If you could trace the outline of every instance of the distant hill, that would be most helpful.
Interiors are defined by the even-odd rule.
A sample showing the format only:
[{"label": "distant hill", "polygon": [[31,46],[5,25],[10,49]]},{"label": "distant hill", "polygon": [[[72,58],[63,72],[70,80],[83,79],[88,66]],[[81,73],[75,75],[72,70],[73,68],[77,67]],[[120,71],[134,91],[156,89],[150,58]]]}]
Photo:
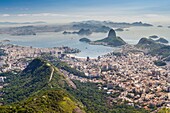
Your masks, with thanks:
[{"label": "distant hill", "polygon": [[87,36],[92,34],[92,31],[89,29],[80,29],[78,32],[74,31],[75,32],[70,32],[64,31],[63,33],[64,35],[69,34],[74,34],[83,35],[87,35]]},{"label": "distant hill", "polygon": [[[13,27],[10,27],[0,28],[0,34],[20,35],[36,35],[37,33],[48,32],[56,32],[67,31],[62,33],[69,34],[72,32],[67,32],[68,31],[77,31],[72,33],[75,33],[76,35],[76,32],[82,29],[87,30],[89,31],[85,31],[77,33],[78,34],[80,35],[85,33],[89,35],[94,32],[98,33],[99,32],[105,33],[109,31],[110,29],[115,28],[127,28],[135,26],[142,26],[146,27],[153,26],[153,25],[147,23],[139,22],[130,23],[124,22],[120,22],[104,21],[100,21],[90,20],[88,21],[74,22],[67,24],[63,25],[59,24],[46,24],[45,26],[45,22],[40,22],[42,21],[36,22],[25,22],[21,23],[11,22],[0,22],[0,25],[6,26],[7,25],[12,25]],[[13,26],[17,25],[16,26],[20,25],[24,25],[25,26],[15,27]],[[35,25],[31,27],[30,27],[28,26],[31,25]],[[120,31],[120,29],[117,30]],[[26,32],[27,30],[28,32],[28,33]],[[29,27],[29,29],[27,28]]]},{"label": "distant hill", "polygon": [[143,49],[147,49],[151,50],[163,47],[164,45],[165,47],[165,45],[158,43],[155,41],[149,38],[141,38],[136,46]]},{"label": "distant hill", "polygon": [[125,45],[126,43],[124,40],[119,37],[116,36],[116,33],[112,28],[109,32],[108,36],[106,38],[99,40],[91,42],[91,44],[98,45],[102,45],[115,47]]},{"label": "distant hill", "polygon": [[141,38],[138,43],[139,44],[135,45],[136,47],[144,49],[146,49],[149,51],[146,53],[153,55],[158,55],[163,57],[161,58],[167,59],[165,58],[170,56],[170,46],[168,45],[164,45],[163,43],[159,43],[160,41],[158,43],[158,40],[153,40],[150,38]]},{"label": "distant hill", "polygon": [[153,25],[146,23],[139,22],[135,22],[130,25],[135,26],[147,26],[145,27],[153,26]]},{"label": "distant hill", "polygon": [[125,22],[119,22],[105,21],[99,21],[93,20],[89,20],[87,21],[75,22],[71,23],[73,24],[73,27],[80,28],[80,27],[83,28],[88,28],[92,27],[93,28],[95,26],[99,26],[97,27],[102,26],[107,26],[111,28],[111,27],[118,28],[122,28],[136,26],[142,26],[147,27],[154,26],[152,24],[140,22],[129,23]]}]

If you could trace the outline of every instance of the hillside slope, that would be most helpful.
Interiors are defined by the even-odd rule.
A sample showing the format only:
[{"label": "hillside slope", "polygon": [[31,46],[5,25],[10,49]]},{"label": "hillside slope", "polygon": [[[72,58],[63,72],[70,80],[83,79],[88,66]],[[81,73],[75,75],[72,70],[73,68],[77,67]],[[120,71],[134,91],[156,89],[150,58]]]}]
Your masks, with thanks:
[{"label": "hillside slope", "polygon": [[80,110],[79,106],[83,107],[82,106],[81,103],[80,103],[73,97],[65,90],[64,89],[65,86],[69,87],[66,79],[60,71],[54,66],[48,62],[41,59],[34,59],[27,67],[27,68],[22,71],[15,80],[10,83],[9,85],[4,88],[3,103],[8,106],[1,106],[0,109],[2,111],[10,112],[14,112],[14,111],[18,112],[21,110],[28,112],[28,111],[33,112],[64,112],[69,113],[76,112],[78,109],[78,112],[83,112],[83,110]]}]

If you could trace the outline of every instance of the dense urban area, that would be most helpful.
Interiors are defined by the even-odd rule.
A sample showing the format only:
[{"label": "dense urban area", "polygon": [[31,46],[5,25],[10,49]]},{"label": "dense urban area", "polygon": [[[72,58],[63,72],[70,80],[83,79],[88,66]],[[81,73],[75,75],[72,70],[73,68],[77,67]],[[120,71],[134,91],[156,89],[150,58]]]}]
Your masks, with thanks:
[{"label": "dense urban area", "polygon": [[[155,56],[147,55],[144,51],[136,49],[134,46],[126,45],[121,48],[121,51],[118,53],[111,52],[111,53],[101,56],[97,58],[77,58],[73,55],[81,51],[76,49],[72,49],[68,47],[43,48],[24,47],[15,45],[7,44],[1,44],[0,49],[4,52],[4,56],[0,56],[0,73],[10,72],[16,73],[18,69],[18,71],[25,69],[28,64],[35,58],[40,57],[47,54],[66,63],[73,68],[79,71],[84,73],[83,76],[77,76],[64,70],[65,69],[60,69],[63,74],[72,80],[77,80],[84,83],[89,82],[97,84],[98,90],[102,90],[108,95],[117,95],[109,98],[109,103],[115,103],[119,101],[126,102],[131,106],[137,106],[140,108],[144,108],[148,110],[154,108],[154,107],[161,108],[165,107],[170,108],[170,68],[168,64],[165,66],[156,66],[154,62],[158,60],[160,56]],[[3,83],[6,78],[4,76],[0,78],[1,85],[0,88],[3,88],[4,84]],[[52,63],[54,59],[51,59]]]}]

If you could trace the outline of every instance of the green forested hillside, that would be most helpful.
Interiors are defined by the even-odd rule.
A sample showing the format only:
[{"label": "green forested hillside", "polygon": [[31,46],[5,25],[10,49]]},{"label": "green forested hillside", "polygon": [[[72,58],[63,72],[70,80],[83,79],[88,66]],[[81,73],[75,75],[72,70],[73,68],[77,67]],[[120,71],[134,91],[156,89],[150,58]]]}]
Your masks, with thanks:
[{"label": "green forested hillside", "polygon": [[18,103],[13,103],[15,104],[4,106],[0,106],[0,113],[74,113],[81,113],[85,112],[80,109],[82,107],[81,104],[75,101],[64,91],[62,90],[45,90],[47,91],[40,92],[33,96],[32,96],[25,100]]},{"label": "green forested hillside", "polygon": [[72,113],[74,110],[76,113],[76,110],[81,111],[81,109],[77,106],[82,106],[76,99],[67,93],[67,91],[63,89],[63,88],[68,85],[66,84],[66,80],[62,74],[58,69],[48,62],[41,59],[35,59],[30,63],[26,69],[25,69],[13,79],[8,83],[10,84],[3,88],[4,95],[3,96],[3,100],[0,100],[7,106],[1,106],[0,108],[0,112],[6,112],[4,113],[13,112],[21,112],[19,111],[28,112],[44,112],[46,113],[51,112]]},{"label": "green forested hillside", "polygon": [[[6,104],[19,101],[24,99],[33,94],[39,91],[48,89],[55,86],[55,88],[59,88],[64,85],[65,85],[64,78],[58,70],[58,69],[53,66],[49,63],[40,59],[36,59],[32,61],[25,70],[23,70],[19,75],[15,75],[18,77],[15,80],[11,81],[11,83],[3,89],[6,94],[4,96],[4,100],[2,101]],[[53,70],[54,70],[51,81],[48,80],[50,80],[50,76]]]}]

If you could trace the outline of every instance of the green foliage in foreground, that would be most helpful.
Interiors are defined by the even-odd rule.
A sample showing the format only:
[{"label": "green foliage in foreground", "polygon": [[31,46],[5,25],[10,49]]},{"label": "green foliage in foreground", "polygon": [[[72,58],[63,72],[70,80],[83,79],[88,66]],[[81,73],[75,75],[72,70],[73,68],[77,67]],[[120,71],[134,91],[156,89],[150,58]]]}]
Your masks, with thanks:
[{"label": "green foliage in foreground", "polygon": [[77,112],[79,110],[81,111],[76,102],[73,101],[67,93],[61,90],[47,90],[47,91],[39,93],[35,96],[29,98],[24,101],[20,102],[21,103],[16,103],[9,106],[0,106],[0,113],[34,113],[70,113]]},{"label": "green foliage in foreground", "polygon": [[163,108],[159,110],[158,113],[170,113],[170,108]]}]

